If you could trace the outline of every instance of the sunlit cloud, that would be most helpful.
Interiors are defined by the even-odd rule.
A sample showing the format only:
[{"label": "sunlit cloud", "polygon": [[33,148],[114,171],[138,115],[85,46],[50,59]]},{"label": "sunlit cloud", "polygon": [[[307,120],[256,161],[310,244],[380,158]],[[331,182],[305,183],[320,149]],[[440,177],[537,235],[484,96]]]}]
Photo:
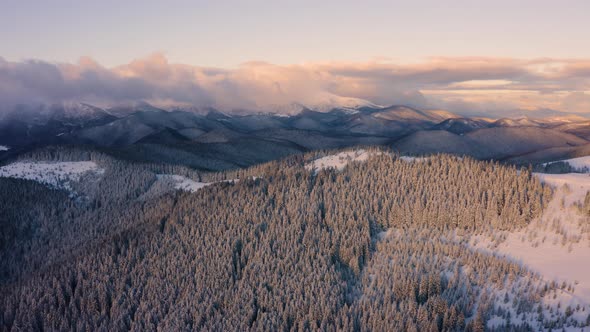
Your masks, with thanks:
[{"label": "sunlit cloud", "polygon": [[65,101],[81,101],[106,105],[128,102],[145,101],[165,106],[188,105],[199,107],[214,107],[224,110],[243,110],[277,112],[294,103],[312,106],[330,101],[364,99],[381,105],[402,104],[423,108],[443,108],[460,113],[520,110],[551,109],[580,113],[590,112],[590,59],[521,59],[474,57],[446,58],[438,57],[415,63],[396,63],[384,58],[362,63],[331,62],[327,63],[307,63],[295,65],[277,65],[264,62],[247,62],[235,68],[213,68],[171,63],[161,54],[154,54],[117,67],[108,68],[87,57],[83,57],[76,63],[53,63],[37,60],[10,62],[0,58],[0,105],[5,109],[20,103],[53,103]]},{"label": "sunlit cloud", "polygon": [[470,89],[483,89],[490,88],[509,87],[513,82],[509,80],[503,80],[473,80],[458,82],[456,82],[449,84],[449,88]]}]

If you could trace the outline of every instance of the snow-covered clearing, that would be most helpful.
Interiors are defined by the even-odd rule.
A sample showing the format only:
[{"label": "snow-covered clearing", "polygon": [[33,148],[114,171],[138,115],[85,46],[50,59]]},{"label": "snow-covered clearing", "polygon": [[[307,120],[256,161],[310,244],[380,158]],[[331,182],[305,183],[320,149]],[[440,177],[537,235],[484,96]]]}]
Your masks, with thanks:
[{"label": "snow-covered clearing", "polygon": [[91,161],[78,161],[76,162],[18,162],[7,165],[0,168],[0,177],[4,177],[24,179],[36,181],[46,185],[52,188],[61,189],[72,191],[72,183],[80,180],[81,176],[89,172],[93,172],[99,175],[104,173],[104,169],[100,168],[97,164]]},{"label": "snow-covered clearing", "polygon": [[[541,217],[535,220],[524,229],[517,232],[500,232],[491,236],[477,236],[471,239],[471,245],[480,250],[490,251],[521,263],[532,270],[539,273],[545,280],[557,282],[560,286],[565,285],[555,296],[545,296],[542,300],[544,304],[563,313],[568,307],[573,308],[580,306],[581,310],[573,312],[572,317],[581,322],[585,322],[589,315],[590,311],[590,217],[586,216],[581,212],[579,207],[583,202],[586,194],[590,189],[590,175],[577,173],[559,174],[551,174],[535,173],[542,181],[554,187],[554,196]],[[551,315],[548,311],[544,315]],[[572,331],[579,330],[572,327]]]},{"label": "snow-covered clearing", "polygon": [[157,176],[158,180],[163,181],[168,181],[173,184],[174,189],[186,191],[194,192],[207,186],[213,184],[213,183],[202,182],[198,182],[183,176],[171,174],[158,174]]},{"label": "snow-covered clearing", "polygon": [[428,160],[428,158],[426,157],[417,157],[405,156],[401,156],[398,158],[406,162],[422,162]]},{"label": "snow-covered clearing", "polygon": [[[314,171],[316,173],[321,170],[332,168],[341,171],[351,162],[362,162],[366,161],[371,157],[377,155],[381,155],[385,152],[375,151],[368,151],[364,149],[360,149],[356,150],[345,151],[322,157],[309,162],[305,164],[305,168],[310,171]],[[430,158],[426,157],[400,156],[399,159],[405,162],[422,162],[427,160]]]},{"label": "snow-covered clearing", "polygon": [[567,163],[572,167],[577,170],[582,171],[588,171],[590,168],[590,156],[583,156],[585,157],[581,157],[564,160],[556,161],[546,163],[542,165],[554,164],[552,163],[562,162]]},{"label": "snow-covered clearing", "polygon": [[222,182],[235,183],[239,181],[238,179],[220,181],[216,182],[201,182],[195,181],[191,179],[180,175],[170,174],[156,174],[159,181],[169,182],[173,185],[173,189],[187,191],[191,192],[195,192],[205,187],[213,184]]},{"label": "snow-covered clearing", "polygon": [[4,145],[0,145],[0,151],[7,151],[11,148],[9,147]]},{"label": "snow-covered clearing", "polygon": [[312,161],[306,164],[305,167],[308,170],[315,170],[316,172],[320,170],[333,168],[337,170],[342,170],[348,163],[353,162],[362,162],[368,160],[370,156],[376,154],[362,149],[358,150],[350,151],[344,151],[336,154],[323,157]]}]

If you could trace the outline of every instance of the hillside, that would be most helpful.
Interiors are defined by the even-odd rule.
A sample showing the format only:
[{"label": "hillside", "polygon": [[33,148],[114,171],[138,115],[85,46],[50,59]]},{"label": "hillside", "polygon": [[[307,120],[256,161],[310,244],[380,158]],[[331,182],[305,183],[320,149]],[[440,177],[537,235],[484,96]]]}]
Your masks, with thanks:
[{"label": "hillside", "polygon": [[[370,330],[384,325],[393,330],[430,329],[437,320],[449,329],[482,328],[489,320],[507,316],[496,308],[504,293],[527,293],[541,301],[526,297],[512,298],[508,307],[555,326],[582,324],[578,316],[558,315],[539,319],[538,308],[561,290],[525,267],[499,257],[473,251],[463,242],[446,241],[458,231],[466,235],[523,229],[540,213],[551,197],[549,189],[525,172],[472,159],[441,156],[416,161],[373,148],[348,152],[317,152],[218,176],[239,181],[219,181],[206,174],[168,166],[128,164],[94,152],[55,150],[35,153],[26,157],[43,163],[82,158],[96,160],[106,171],[96,182],[78,184],[94,187],[85,201],[72,205],[67,195],[51,195],[32,181],[0,178],[4,234],[11,234],[1,252],[0,306],[2,330],[18,326],[48,329],[189,329],[214,330],[235,327],[245,330],[287,329],[295,327],[352,329],[357,323]],[[35,202],[15,199],[32,192]],[[305,167],[311,163],[336,166],[332,168]],[[526,327],[532,322],[514,320],[514,326]],[[449,190],[458,194],[449,200]],[[48,301],[33,302],[38,297]]]}]

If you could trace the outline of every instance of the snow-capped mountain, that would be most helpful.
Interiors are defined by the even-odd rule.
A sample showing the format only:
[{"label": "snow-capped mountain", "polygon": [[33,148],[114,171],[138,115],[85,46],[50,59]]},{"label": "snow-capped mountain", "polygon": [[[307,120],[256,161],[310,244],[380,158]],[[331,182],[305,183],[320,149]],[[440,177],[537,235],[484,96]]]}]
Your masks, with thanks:
[{"label": "snow-capped mountain", "polygon": [[341,109],[345,110],[354,111],[364,107],[375,108],[382,108],[385,106],[378,105],[370,101],[363,99],[351,97],[338,96],[338,95],[325,93],[327,94],[322,94],[317,97],[310,102],[304,104],[306,108],[319,112],[326,112],[330,111],[334,109]]},{"label": "snow-capped mountain", "polygon": [[18,121],[32,125],[44,125],[50,122],[61,122],[67,125],[78,125],[86,123],[90,123],[107,121],[111,121],[116,117],[104,109],[86,103],[74,102],[62,102],[64,103],[46,104],[19,105],[7,111],[2,121]]},{"label": "snow-capped mountain", "polygon": [[263,107],[264,109],[264,113],[273,113],[291,116],[299,114],[305,111],[312,111],[325,113],[333,110],[338,109],[347,113],[356,113],[359,109],[364,107],[377,109],[385,107],[367,100],[351,97],[345,97],[333,94],[325,93],[317,96],[305,102],[295,101],[289,103],[272,105]]}]

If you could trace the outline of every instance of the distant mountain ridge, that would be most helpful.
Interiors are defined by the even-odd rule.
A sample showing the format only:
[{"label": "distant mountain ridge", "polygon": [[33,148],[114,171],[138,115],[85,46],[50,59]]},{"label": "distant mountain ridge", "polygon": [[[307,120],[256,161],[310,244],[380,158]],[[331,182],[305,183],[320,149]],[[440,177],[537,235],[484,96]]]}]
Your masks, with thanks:
[{"label": "distant mountain ridge", "polygon": [[557,152],[574,148],[590,144],[590,120],[573,116],[553,116],[543,119],[526,117],[493,119],[477,117],[465,117],[443,110],[422,110],[404,105],[380,106],[359,101],[350,101],[349,107],[338,107],[319,111],[303,107],[294,114],[257,113],[229,114],[212,108],[174,107],[164,109],[145,103],[136,103],[103,109],[89,104],[71,103],[57,105],[19,106],[0,119],[0,145],[11,146],[10,150],[0,151],[0,160],[20,152],[47,145],[85,145],[107,150],[120,156],[142,161],[186,164],[193,167],[211,169],[224,169],[245,166],[287,155],[318,149],[329,149],[355,145],[386,145],[408,154],[451,153],[485,159],[515,160],[520,163],[527,162],[527,155],[533,156],[530,160],[544,160],[544,151],[550,156],[555,156]]}]

